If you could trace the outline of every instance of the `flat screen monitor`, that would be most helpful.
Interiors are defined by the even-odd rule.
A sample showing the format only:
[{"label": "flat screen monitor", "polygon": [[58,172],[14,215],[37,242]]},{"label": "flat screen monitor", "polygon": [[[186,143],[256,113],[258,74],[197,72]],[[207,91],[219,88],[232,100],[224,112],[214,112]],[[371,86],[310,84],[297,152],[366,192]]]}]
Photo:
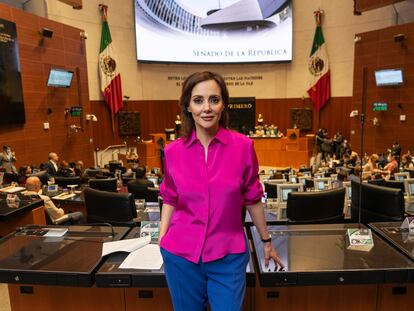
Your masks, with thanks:
[{"label": "flat screen monitor", "polygon": [[413,182],[409,184],[409,189],[410,195],[413,195],[414,193],[414,182]]},{"label": "flat screen monitor", "polygon": [[69,88],[71,85],[73,75],[73,71],[69,71],[64,69],[51,68],[49,74],[47,85],[53,87]]},{"label": "flat screen monitor", "polygon": [[19,54],[19,45],[15,23],[0,18],[0,125],[17,124],[25,124],[25,112],[21,74],[21,70]]},{"label": "flat screen monitor", "polygon": [[376,85],[379,86],[392,86],[399,85],[403,84],[403,74],[401,69],[384,69],[382,70],[376,70],[375,73],[375,77]]},{"label": "flat screen monitor", "polygon": [[317,180],[316,183],[316,189],[319,190],[324,190],[325,188],[325,182],[321,180]]},{"label": "flat screen monitor", "polygon": [[292,175],[291,175],[289,179],[290,182],[293,183],[297,183],[297,177]]},{"label": "flat screen monitor", "polygon": [[297,189],[287,188],[286,189],[282,189],[282,201],[285,202],[286,202],[288,198],[288,194],[293,191],[297,191]]},{"label": "flat screen monitor", "polygon": [[158,0],[135,0],[135,23],[137,60],[144,62],[207,63],[248,63],[271,62],[284,62],[292,60],[292,41],[293,27],[292,0],[252,0],[248,1],[232,0],[211,1],[177,0],[162,1]]},{"label": "flat screen monitor", "polygon": [[158,185],[158,177],[148,177],[147,179],[152,182],[153,182],[154,185]]}]

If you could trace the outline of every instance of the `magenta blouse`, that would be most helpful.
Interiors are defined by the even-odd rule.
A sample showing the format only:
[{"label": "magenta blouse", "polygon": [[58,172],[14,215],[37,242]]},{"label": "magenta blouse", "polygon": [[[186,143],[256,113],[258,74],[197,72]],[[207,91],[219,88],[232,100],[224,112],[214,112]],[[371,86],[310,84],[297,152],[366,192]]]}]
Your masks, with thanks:
[{"label": "magenta blouse", "polygon": [[165,203],[174,207],[167,233],[163,237],[160,243],[161,247],[174,254],[182,257],[194,263],[211,261],[219,259],[231,253],[244,253],[246,249],[242,220],[242,207],[246,205],[252,205],[260,201],[263,194],[262,187],[258,179],[258,163],[252,140],[245,136],[230,130],[220,128],[208,147],[208,155],[206,160],[203,146],[196,136],[195,130],[188,138],[181,138],[166,146],[165,153],[164,179],[160,187],[160,193]]}]

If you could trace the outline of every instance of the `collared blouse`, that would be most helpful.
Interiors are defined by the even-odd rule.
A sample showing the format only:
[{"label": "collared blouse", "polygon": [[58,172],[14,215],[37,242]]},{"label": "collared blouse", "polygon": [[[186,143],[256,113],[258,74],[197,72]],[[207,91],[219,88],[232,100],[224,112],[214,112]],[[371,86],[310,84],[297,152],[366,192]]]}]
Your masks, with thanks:
[{"label": "collared blouse", "polygon": [[255,204],[261,200],[263,194],[263,190],[258,178],[258,163],[252,140],[236,132],[220,127],[217,133],[209,145],[206,158],[204,148],[198,139],[194,130],[187,138],[181,138],[168,145],[165,149],[164,179],[160,187],[160,192],[164,203],[171,205],[174,209],[167,232],[160,241],[160,246],[170,252],[195,263],[213,261],[232,253],[242,253],[246,251],[246,246],[242,220],[242,210],[243,206]]}]

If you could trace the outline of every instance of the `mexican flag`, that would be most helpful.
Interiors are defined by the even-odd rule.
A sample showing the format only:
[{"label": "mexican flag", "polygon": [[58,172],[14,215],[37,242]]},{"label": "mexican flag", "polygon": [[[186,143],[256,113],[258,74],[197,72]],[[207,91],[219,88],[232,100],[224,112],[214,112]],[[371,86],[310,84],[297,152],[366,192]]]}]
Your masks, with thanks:
[{"label": "mexican flag", "polygon": [[313,41],[308,68],[311,75],[310,80],[310,87],[307,91],[313,103],[316,110],[319,111],[331,97],[330,86],[330,73],[326,47],[321,26],[321,18],[322,12],[318,10],[315,14],[317,25]]},{"label": "mexican flag", "polygon": [[101,84],[101,90],[104,96],[106,104],[109,106],[112,114],[115,114],[123,107],[122,96],[121,79],[113,47],[109,26],[107,20],[107,6],[101,5],[101,9],[103,13],[103,21],[100,47],[99,62],[99,69]]}]

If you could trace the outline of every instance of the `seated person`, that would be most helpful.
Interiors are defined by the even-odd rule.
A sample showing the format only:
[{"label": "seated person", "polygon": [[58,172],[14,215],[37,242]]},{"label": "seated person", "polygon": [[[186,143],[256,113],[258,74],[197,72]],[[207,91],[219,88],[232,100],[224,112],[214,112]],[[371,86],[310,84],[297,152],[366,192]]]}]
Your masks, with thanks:
[{"label": "seated person", "polygon": [[83,178],[83,171],[84,165],[83,161],[79,160],[80,161],[76,161],[74,168],[74,172],[75,176],[79,176],[79,177]]},{"label": "seated person", "polygon": [[63,160],[60,165],[58,170],[56,176],[61,177],[73,177],[75,176],[74,169],[70,167],[69,163],[67,161]]},{"label": "seated person", "polygon": [[413,160],[410,154],[408,153],[406,154],[404,154],[401,159],[401,167],[403,170],[407,169],[411,170],[414,169],[414,165]]},{"label": "seated person", "polygon": [[[391,157],[391,161],[384,167],[384,174],[388,174],[388,178],[390,176],[392,176],[399,171],[399,167],[398,160],[396,155],[392,155]],[[384,177],[385,179],[385,176]]]},{"label": "seated person", "polygon": [[44,200],[44,205],[47,213],[52,220],[53,221],[59,221],[62,217],[66,216],[69,218],[61,225],[80,224],[83,222],[83,216],[81,212],[76,212],[70,213],[65,215],[63,209],[57,208],[51,199],[47,196],[40,194],[41,187],[41,183],[39,178],[35,176],[32,176],[26,179],[26,187],[27,191],[24,195],[37,195]]},{"label": "seated person", "polygon": [[128,182],[128,184],[140,185],[137,187],[141,189],[142,186],[142,191],[144,191],[149,187],[154,187],[154,183],[146,178],[146,168],[144,167],[138,167],[135,169],[136,175],[136,179],[134,179]]},{"label": "seated person", "polygon": [[28,175],[32,174],[33,171],[31,166],[29,165],[23,165],[19,168],[18,172],[18,176],[19,184],[24,186]]}]

